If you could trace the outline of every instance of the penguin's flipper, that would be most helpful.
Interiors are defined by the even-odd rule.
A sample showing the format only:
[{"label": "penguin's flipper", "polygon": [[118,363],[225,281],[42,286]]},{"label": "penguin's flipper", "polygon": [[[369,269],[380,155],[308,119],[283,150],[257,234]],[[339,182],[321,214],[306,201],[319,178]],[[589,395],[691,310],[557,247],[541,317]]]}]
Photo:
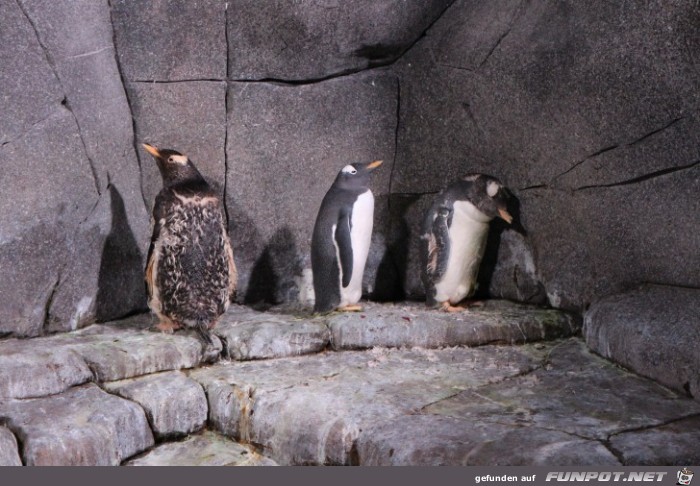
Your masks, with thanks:
[{"label": "penguin's flipper", "polygon": [[428,239],[428,256],[426,268],[427,273],[431,278],[433,282],[441,279],[444,275],[446,271],[450,253],[449,226],[449,222],[451,221],[452,211],[446,208],[440,208],[438,214],[433,223]]},{"label": "penguin's flipper", "polygon": [[147,292],[149,299],[153,297],[156,284],[155,277],[157,273],[157,269],[159,253],[155,251],[156,245],[160,235],[161,223],[164,213],[161,200],[157,197],[154,205],[153,214],[153,218],[154,222],[152,235],[147,256],[147,263],[145,277]]},{"label": "penguin's flipper", "polygon": [[233,254],[232,247],[228,235],[224,235],[224,244],[226,256],[228,267],[228,274],[229,284],[228,288],[229,294],[229,299],[233,300],[235,297],[237,285],[237,270],[234,259]]},{"label": "penguin's flipper", "polygon": [[334,237],[337,245],[340,261],[340,266],[342,273],[342,286],[347,287],[351,281],[353,265],[353,253],[351,237],[351,225],[349,212],[342,212],[339,218]]}]

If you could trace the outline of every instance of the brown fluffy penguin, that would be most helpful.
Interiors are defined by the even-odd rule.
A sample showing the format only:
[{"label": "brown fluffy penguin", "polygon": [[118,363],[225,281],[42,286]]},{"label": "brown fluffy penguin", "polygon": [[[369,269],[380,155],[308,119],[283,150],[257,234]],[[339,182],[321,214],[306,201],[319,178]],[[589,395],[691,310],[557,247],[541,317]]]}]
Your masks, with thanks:
[{"label": "brown fluffy penguin", "polygon": [[182,327],[194,329],[206,343],[211,344],[210,331],[227,308],[236,288],[237,274],[221,201],[187,156],[170,149],[159,149],[148,144],[143,144],[145,150],[155,158],[163,180],[163,188],[156,197],[153,212],[154,225],[145,277],[149,296],[148,305],[159,319],[158,328],[165,332],[171,332]]}]

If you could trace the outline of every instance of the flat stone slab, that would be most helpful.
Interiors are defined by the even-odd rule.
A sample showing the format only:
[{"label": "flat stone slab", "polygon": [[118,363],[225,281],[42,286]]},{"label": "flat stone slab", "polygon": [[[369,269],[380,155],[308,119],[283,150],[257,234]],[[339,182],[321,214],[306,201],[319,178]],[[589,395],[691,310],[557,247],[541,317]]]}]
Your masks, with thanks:
[{"label": "flat stone slab", "polygon": [[203,362],[219,359],[221,343],[214,337],[214,346],[204,349],[199,339],[192,333],[180,332],[172,334],[148,331],[153,322],[149,315],[141,315],[121,321],[90,326],[78,331],[27,340],[12,339],[0,342],[0,364],[4,372],[0,375],[0,396],[16,398],[38,397],[62,392],[72,386],[95,380],[100,382],[118,380],[163,371],[194,367]]},{"label": "flat stone slab", "polygon": [[429,348],[463,345],[471,346],[498,343],[514,344],[567,337],[576,333],[580,327],[573,315],[553,309],[545,309],[503,301],[485,301],[481,307],[472,307],[463,312],[449,313],[426,308],[423,304],[413,303],[399,305],[363,303],[363,312],[332,315],[328,320],[332,336],[333,349],[358,349],[374,347],[404,347],[417,346]]},{"label": "flat stone slab", "polygon": [[22,445],[22,454],[26,465],[118,465],[125,459],[150,447],[155,443],[143,410],[135,403],[106,393],[94,384],[88,384],[57,395],[42,398],[19,400],[12,399],[0,401],[0,417],[16,435]]},{"label": "flat stone slab", "polygon": [[153,433],[158,439],[186,435],[204,427],[207,419],[208,409],[207,400],[201,385],[188,377],[180,371],[171,371],[130,379],[107,383],[102,386],[107,391],[138,403],[144,409]]},{"label": "flat stone slab", "polygon": [[475,390],[467,390],[449,399],[438,402],[426,408],[425,413],[468,419],[476,423],[487,422],[554,429],[583,438],[607,440],[611,435],[630,430],[657,426],[700,413],[700,404],[653,382],[620,369],[613,364],[592,354],[579,339],[570,339],[553,348],[549,354],[545,366],[530,373],[504,382],[485,386]]},{"label": "flat stone slab", "polygon": [[633,465],[667,465],[672,466],[696,464],[700,464],[700,417],[696,416],[687,419],[674,422],[654,428],[627,432],[615,435],[610,440],[610,447],[618,453],[618,457],[622,457],[624,464]]},{"label": "flat stone slab", "polygon": [[697,351],[697,344],[700,340],[700,289],[647,285],[629,292],[608,297],[594,303],[585,315],[583,332],[586,342],[595,352],[640,374],[700,400],[700,355]]},{"label": "flat stone slab", "polygon": [[327,352],[310,356],[261,361],[223,363],[190,372],[189,376],[203,384],[207,393],[210,409],[209,424],[225,435],[261,446],[264,454],[283,464],[353,464],[351,449],[363,430],[372,431],[372,424],[417,411],[430,404],[449,397],[463,390],[503,380],[532,370],[541,364],[546,345],[521,347],[453,348],[438,350],[415,349],[411,350],[374,349],[370,351]]},{"label": "flat stone slab", "polygon": [[22,466],[22,462],[19,454],[17,441],[13,433],[5,427],[0,427],[0,466]]},{"label": "flat stone slab", "polygon": [[215,328],[214,333],[222,338],[226,344],[225,352],[231,359],[242,360],[287,357],[319,352],[326,348],[330,340],[330,333],[324,321],[318,318],[302,318],[291,315],[258,312],[242,306],[231,306]]},{"label": "flat stone slab", "polygon": [[251,447],[236,442],[228,438],[210,431],[205,431],[200,434],[191,436],[180,442],[172,442],[159,445],[140,457],[128,461],[123,465],[132,466],[266,466],[273,466],[277,465],[274,461],[259,454]]},{"label": "flat stone slab", "polygon": [[357,444],[357,460],[359,464],[370,466],[407,465],[435,466],[442,465],[486,466],[509,465],[546,466],[563,465],[620,465],[613,454],[599,441],[583,439],[567,433],[539,428],[476,422],[472,420],[434,415],[407,415],[385,422],[373,428],[371,433],[361,435]]}]

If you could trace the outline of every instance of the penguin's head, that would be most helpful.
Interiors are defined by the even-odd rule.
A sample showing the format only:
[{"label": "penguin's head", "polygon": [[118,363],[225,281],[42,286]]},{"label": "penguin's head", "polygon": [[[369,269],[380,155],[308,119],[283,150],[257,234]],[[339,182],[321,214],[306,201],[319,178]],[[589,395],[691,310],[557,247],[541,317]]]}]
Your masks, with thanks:
[{"label": "penguin's head", "polygon": [[508,191],[498,179],[484,174],[470,174],[463,177],[463,181],[469,183],[467,191],[466,198],[488,217],[493,218],[499,217],[510,224],[513,219],[507,209],[507,203],[509,196]]},{"label": "penguin's head", "polygon": [[200,173],[186,155],[171,149],[160,149],[144,142],[143,146],[146,151],[155,158],[163,180],[166,185],[192,179],[198,180],[202,178]]},{"label": "penguin's head", "polygon": [[334,185],[339,188],[349,190],[363,192],[369,187],[369,180],[371,172],[373,171],[384,162],[381,160],[377,160],[369,163],[355,163],[349,164],[342,168],[335,180]]}]

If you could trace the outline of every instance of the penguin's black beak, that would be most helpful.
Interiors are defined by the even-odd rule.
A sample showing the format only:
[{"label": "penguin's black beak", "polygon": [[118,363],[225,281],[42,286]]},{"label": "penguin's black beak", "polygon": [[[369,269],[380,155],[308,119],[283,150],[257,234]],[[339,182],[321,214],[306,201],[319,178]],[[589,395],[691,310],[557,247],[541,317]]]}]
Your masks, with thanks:
[{"label": "penguin's black beak", "polygon": [[376,160],[372,162],[366,167],[370,170],[373,170],[378,167],[383,163],[383,160]]},{"label": "penguin's black beak", "polygon": [[145,150],[154,157],[156,158],[160,158],[160,153],[157,147],[150,145],[146,143],[142,144]]},{"label": "penguin's black beak", "polygon": [[510,224],[512,223],[513,218],[508,212],[505,208],[499,208],[498,211],[500,217],[505,221]]}]

